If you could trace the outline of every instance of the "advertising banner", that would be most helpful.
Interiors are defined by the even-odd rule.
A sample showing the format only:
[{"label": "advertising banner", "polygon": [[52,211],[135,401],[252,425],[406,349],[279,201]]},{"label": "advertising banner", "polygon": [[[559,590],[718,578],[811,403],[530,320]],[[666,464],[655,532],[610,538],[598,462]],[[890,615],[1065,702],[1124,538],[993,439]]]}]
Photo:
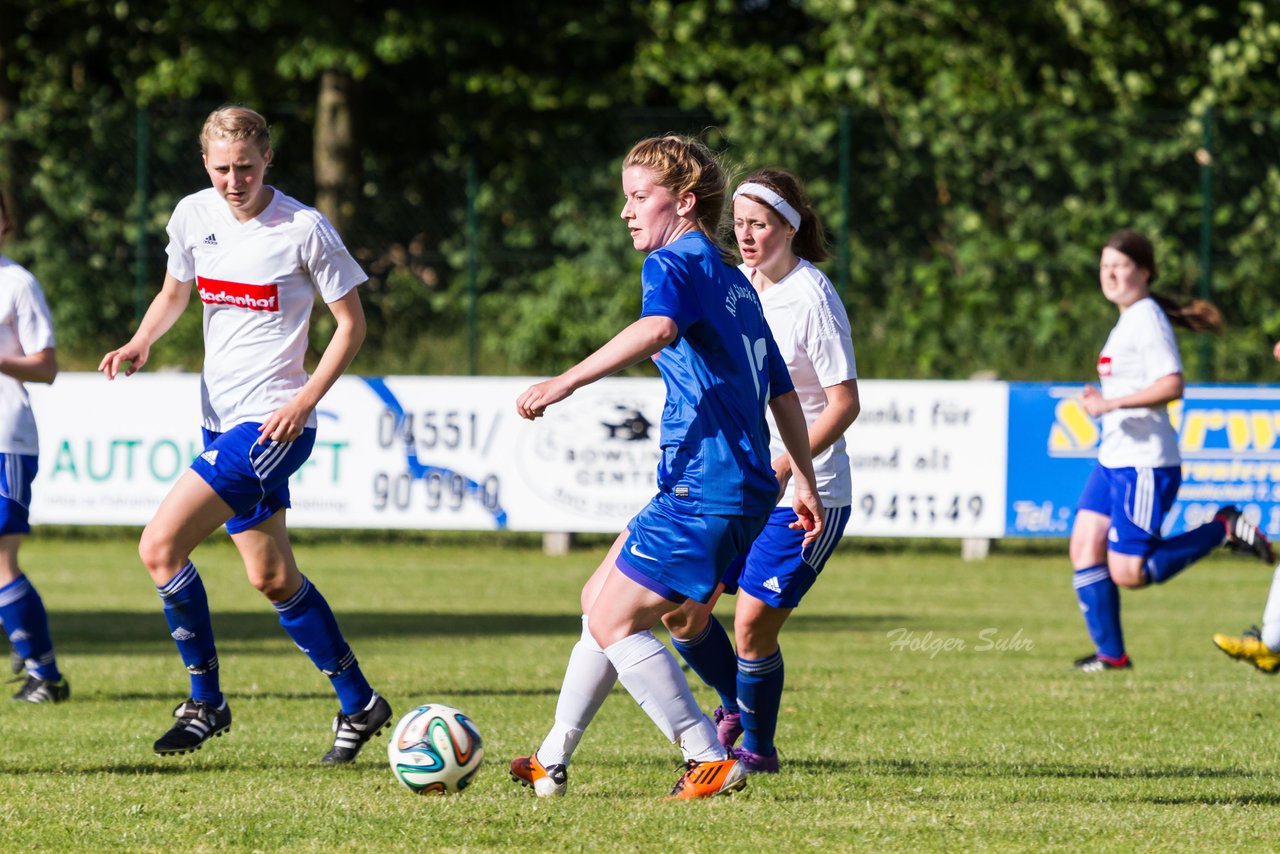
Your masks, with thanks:
[{"label": "advertising banner", "polygon": [[[1179,434],[1183,479],[1176,503],[1166,518],[1163,531],[1167,537],[1205,523],[1222,504],[1234,504],[1259,523],[1269,537],[1280,536],[1280,390],[1263,386],[1199,385],[1186,387],[1184,399],[1170,406],[1171,419]],[[1077,500],[1095,460],[1101,435],[1098,422],[1088,416],[1078,399],[1083,386],[1015,382],[1009,386],[1009,464],[1007,536],[1067,536]]]},{"label": "advertising banner", "polygon": [[[532,382],[529,378],[342,377],[318,409],[318,438],[311,458],[291,480],[290,524],[310,527],[616,532],[654,495],[664,386],[658,379],[607,379],[581,390],[532,423],[516,416],[513,401]],[[1003,383],[969,383],[868,381],[859,384],[864,410],[847,437],[853,466],[854,514],[847,533],[865,536],[1001,536],[1004,520],[1006,391]],[[96,374],[63,374],[52,387],[31,387],[41,438],[40,472],[33,488],[33,523],[145,525],[173,483],[201,450],[199,376],[191,374],[144,373],[110,382]]]},{"label": "advertising banner", "polygon": [[[654,493],[663,387],[659,380],[611,378],[580,391],[532,423],[515,414],[514,400],[532,382],[526,378],[343,377],[335,384],[318,409],[318,438],[311,458],[291,480],[290,524],[315,527],[611,532],[619,530]],[[54,387],[33,387],[32,396],[41,434],[40,466],[31,511],[33,523],[94,524],[145,524],[178,476],[201,450],[199,378],[195,375],[141,374],[108,382],[96,373],[60,376]]]},{"label": "advertising banner", "polygon": [[1005,525],[1005,477],[1008,403],[1006,383],[990,382],[859,381],[861,413],[846,437],[852,469],[853,509],[847,533],[860,536],[957,537],[1000,537]]}]

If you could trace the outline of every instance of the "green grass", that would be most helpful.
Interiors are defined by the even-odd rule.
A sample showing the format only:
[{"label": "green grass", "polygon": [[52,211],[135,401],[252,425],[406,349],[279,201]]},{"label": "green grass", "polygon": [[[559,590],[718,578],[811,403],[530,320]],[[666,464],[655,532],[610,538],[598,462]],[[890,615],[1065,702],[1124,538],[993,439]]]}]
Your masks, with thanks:
[{"label": "green grass", "polygon": [[[195,755],[162,759],[149,752],[187,686],[156,598],[126,536],[45,535],[24,545],[24,566],[45,597],[73,701],[53,707],[0,706],[0,850],[228,851],[595,850],[627,851],[1040,850],[1216,850],[1273,848],[1280,837],[1280,682],[1224,658],[1208,641],[1214,630],[1236,630],[1258,618],[1270,580],[1269,568],[1237,558],[1215,557],[1166,586],[1124,596],[1133,672],[1083,675],[1069,666],[1088,647],[1062,554],[1026,547],[966,565],[950,549],[845,543],[783,635],[788,681],[779,733],[784,774],[754,778],[744,792],[707,803],[663,803],[679,757],[626,694],[617,689],[582,742],[565,799],[540,801],[507,780],[506,761],[536,746],[549,725],[565,660],[578,631],[577,590],[603,552],[603,545],[550,559],[520,540],[308,536],[298,546],[300,563],[330,600],[369,677],[400,713],[429,700],[458,706],[476,721],[485,740],[486,764],[466,794],[448,798],[417,797],[398,785],[387,768],[382,737],[351,768],[321,768],[336,704],[325,682],[280,630],[268,605],[247,585],[233,548],[218,541],[195,554],[213,606],[224,682],[236,716],[232,732]],[[952,649],[892,649],[897,628]],[[1016,648],[979,650],[983,630]],[[709,709],[716,701],[700,684],[698,698]]]}]

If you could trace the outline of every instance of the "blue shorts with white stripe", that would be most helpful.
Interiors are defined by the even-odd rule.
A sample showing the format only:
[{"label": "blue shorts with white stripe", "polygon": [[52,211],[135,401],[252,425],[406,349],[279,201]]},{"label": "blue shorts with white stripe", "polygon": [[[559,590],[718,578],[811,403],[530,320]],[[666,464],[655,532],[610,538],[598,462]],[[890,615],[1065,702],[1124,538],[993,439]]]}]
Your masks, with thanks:
[{"label": "blue shorts with white stripe", "polygon": [[805,532],[788,526],[798,518],[790,507],[778,507],[773,510],[768,521],[747,552],[734,561],[722,578],[727,593],[735,593],[740,589],[774,608],[795,608],[814,583],[842,537],[851,514],[851,507],[826,508],[825,526],[817,540],[806,549],[801,548]]},{"label": "blue shorts with white stripe", "polygon": [[191,464],[191,469],[206,481],[235,514],[226,524],[228,532],[234,534],[254,527],[290,505],[288,478],[303,465],[310,455],[316,439],[316,429],[308,428],[294,441],[258,444],[260,423],[246,422],[221,433],[203,429],[205,449]]},{"label": "blue shorts with white stripe", "polygon": [[1091,473],[1077,505],[1077,510],[1087,510],[1109,517],[1108,550],[1121,554],[1146,557],[1153,553],[1161,539],[1161,529],[1165,516],[1173,504],[1181,482],[1181,466],[1110,468],[1097,463]]}]

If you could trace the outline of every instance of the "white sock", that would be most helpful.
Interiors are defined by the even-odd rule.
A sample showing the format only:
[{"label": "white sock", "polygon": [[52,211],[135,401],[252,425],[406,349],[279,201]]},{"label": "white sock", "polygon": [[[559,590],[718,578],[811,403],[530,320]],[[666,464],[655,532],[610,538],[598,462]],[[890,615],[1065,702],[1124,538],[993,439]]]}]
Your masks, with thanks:
[{"label": "white sock", "polygon": [[711,739],[719,749],[719,754],[708,758],[724,759],[726,754],[715,738],[715,731],[708,718],[700,709],[674,656],[651,632],[646,630],[627,637],[604,649],[617,672],[619,679],[671,743],[684,742],[687,736],[690,747],[698,753],[689,757],[701,760],[708,749],[703,743],[705,733],[696,730],[701,726],[710,732]]},{"label": "white sock", "polygon": [[612,664],[588,630],[588,618],[584,614],[582,635],[572,650],[560,692],[555,714],[555,722],[536,754],[544,767],[556,764],[568,764],[586,728],[590,723],[617,681],[617,674]]},{"label": "white sock", "polygon": [[707,761],[719,761],[727,758],[727,752],[719,740],[715,726],[710,719],[703,713],[701,721],[697,722],[680,736],[680,745],[686,759],[692,759],[700,762]]},{"label": "white sock", "polygon": [[1264,611],[1261,637],[1264,644],[1273,651],[1280,651],[1280,565],[1275,572]]}]

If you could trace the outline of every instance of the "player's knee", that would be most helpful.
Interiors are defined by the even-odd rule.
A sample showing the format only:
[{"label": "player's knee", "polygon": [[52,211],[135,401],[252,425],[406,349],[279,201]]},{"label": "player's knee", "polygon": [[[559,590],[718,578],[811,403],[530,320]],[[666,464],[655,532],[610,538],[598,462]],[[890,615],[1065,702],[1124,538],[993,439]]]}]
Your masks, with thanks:
[{"label": "player's knee", "polygon": [[144,530],[139,542],[138,551],[140,559],[144,566],[153,577],[171,576],[182,568],[188,556],[179,554],[172,539],[149,527]]},{"label": "player's knee", "polygon": [[273,566],[251,567],[247,569],[247,576],[252,586],[272,602],[283,601],[295,592],[297,585],[291,584],[289,574],[283,565],[277,567]]},{"label": "player's knee", "polygon": [[748,623],[736,628],[736,642],[738,657],[750,660],[758,660],[769,657],[779,650],[778,632],[759,628]]},{"label": "player's knee", "polygon": [[1128,589],[1138,589],[1147,585],[1147,579],[1141,563],[1125,562],[1121,563],[1113,563],[1109,568],[1112,579],[1117,586]]},{"label": "player's knee", "polygon": [[663,616],[663,623],[673,637],[682,640],[686,640],[694,637],[700,633],[707,623],[708,616],[699,609],[691,608],[686,606],[675,610]]}]

